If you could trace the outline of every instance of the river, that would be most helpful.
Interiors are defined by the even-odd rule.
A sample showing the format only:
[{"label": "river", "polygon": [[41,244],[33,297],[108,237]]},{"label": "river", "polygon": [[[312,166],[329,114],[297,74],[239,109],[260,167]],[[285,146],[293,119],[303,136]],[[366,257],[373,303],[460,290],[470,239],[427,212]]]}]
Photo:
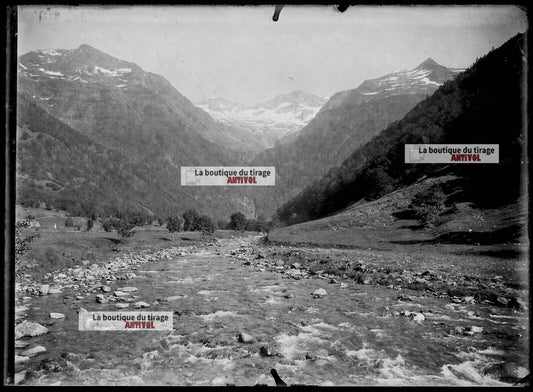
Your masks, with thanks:
[{"label": "river", "polygon": [[[31,358],[26,367],[31,369],[23,383],[31,385],[275,385],[269,370],[275,368],[286,384],[328,385],[509,385],[485,370],[494,369],[504,362],[515,364],[515,369],[527,373],[529,336],[528,313],[486,304],[461,304],[420,291],[396,290],[380,286],[362,285],[340,279],[331,282],[327,277],[294,279],[278,270],[254,264],[244,265],[243,258],[236,258],[234,250],[246,246],[246,240],[225,240],[214,246],[198,247],[184,257],[149,262],[137,267],[133,280],[109,282],[113,291],[125,286],[136,286],[134,301],[146,301],[152,307],[143,310],[174,312],[173,331],[79,331],[77,310],[82,307],[90,311],[117,310],[114,303],[102,304],[95,303],[95,292],[87,293],[78,301],[74,292],[32,298],[26,320],[42,323],[51,331],[46,335],[24,339],[32,346],[43,345],[48,351]],[[54,370],[38,370],[41,362],[47,358],[64,364]],[[255,338],[253,343],[241,343],[237,337],[244,332]],[[65,319],[50,320],[49,312],[64,313]],[[312,293],[322,287],[328,294],[315,299]],[[472,332],[457,333],[457,327],[464,327]]]}]

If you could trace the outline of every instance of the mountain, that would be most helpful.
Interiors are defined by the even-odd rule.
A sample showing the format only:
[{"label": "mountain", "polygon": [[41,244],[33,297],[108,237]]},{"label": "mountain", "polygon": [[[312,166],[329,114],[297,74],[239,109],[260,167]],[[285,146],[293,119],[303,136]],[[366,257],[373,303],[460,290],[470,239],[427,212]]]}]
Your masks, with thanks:
[{"label": "mountain", "polygon": [[309,123],[299,131],[297,137],[284,143],[280,143],[258,155],[252,160],[251,165],[276,167],[276,187],[255,195],[256,201],[267,215],[271,215],[275,209],[295,195],[306,186],[317,180],[331,168],[339,165],[357,148],[363,145],[394,121],[399,120],[419,102],[431,94],[446,81],[458,74],[460,70],[447,68],[428,59],[411,71],[397,71],[379,78],[365,81],[355,89],[344,91],[334,94]]},{"label": "mountain", "polygon": [[[216,122],[206,113],[194,105],[161,76],[145,71],[133,63],[120,60],[87,45],[81,45],[78,49],[66,50],[61,49],[30,52],[19,57],[18,72],[18,93],[20,102],[29,102],[18,107],[19,122],[26,118],[34,118],[31,112],[39,111],[53,117],[44,129],[37,120],[26,124],[33,133],[42,135],[51,134],[54,121],[70,128],[107,151],[109,155],[120,154],[126,163],[118,166],[120,174],[129,179],[126,167],[145,167],[144,176],[135,176],[159,192],[148,191],[135,196],[135,207],[149,209],[158,214],[166,214],[176,209],[196,208],[215,217],[225,217],[237,209],[252,214],[254,209],[252,202],[233,190],[221,189],[180,187],[180,167],[198,165],[213,166],[241,164],[237,154],[224,145],[220,146],[213,142],[221,133],[230,131]],[[41,185],[52,205],[59,191],[44,187],[43,181],[52,179],[58,171],[72,169],[53,167],[60,162],[51,159],[44,162],[34,162],[45,166],[32,181]],[[114,189],[117,202],[133,197],[126,186],[120,181]],[[108,194],[87,195],[79,201],[89,204],[89,197],[102,205],[107,203]],[[88,174],[80,181],[102,186],[103,177],[97,181]],[[93,156],[92,164],[105,166],[106,162]],[[20,176],[30,176],[23,167]],[[93,173],[99,168],[87,169],[87,173]],[[77,165],[73,156],[70,164]],[[21,193],[21,199],[30,197]],[[47,168],[50,175],[42,171]],[[54,142],[63,143],[59,138]]]},{"label": "mountain", "polygon": [[[477,61],[472,67],[445,83],[432,95],[418,104],[399,121],[393,123],[365,145],[358,148],[338,167],[332,169],[323,177],[308,187],[278,210],[279,219],[292,223],[320,218],[337,212],[360,200],[371,200],[407,186],[426,177],[448,175],[458,176],[462,182],[460,190],[453,195],[453,202],[471,202],[478,206],[495,208],[515,201],[521,194],[523,172],[527,169],[527,160],[524,155],[526,144],[523,102],[524,91],[525,61],[524,34],[519,34],[500,47]],[[499,144],[499,164],[485,164],[456,165],[436,164],[404,164],[404,145],[421,143],[476,144]]]},{"label": "mountain", "polygon": [[236,129],[248,130],[261,144],[263,148],[272,147],[276,141],[294,133],[306,125],[317,113],[327,100],[324,98],[298,90],[288,94],[280,95],[269,101],[252,106],[247,106],[221,98],[209,98],[199,103],[198,107],[204,110],[221,123]]}]

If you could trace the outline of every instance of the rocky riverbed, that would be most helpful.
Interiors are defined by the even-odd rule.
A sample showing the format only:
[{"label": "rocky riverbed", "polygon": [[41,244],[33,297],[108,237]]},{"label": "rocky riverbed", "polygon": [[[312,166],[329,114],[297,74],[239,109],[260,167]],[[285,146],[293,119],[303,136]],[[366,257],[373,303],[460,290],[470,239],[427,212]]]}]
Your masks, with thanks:
[{"label": "rocky riverbed", "polygon": [[[388,266],[366,259],[343,258],[326,251],[261,245],[257,238],[219,240],[202,246],[168,248],[161,251],[122,255],[105,263],[83,265],[45,275],[39,283],[22,276],[17,283],[16,383],[28,385],[235,385],[274,384],[269,370],[274,367],[288,384],[325,385],[509,385],[528,373],[529,341],[527,304],[521,291],[507,287],[503,278],[490,277],[473,280],[466,274],[443,273],[435,268],[418,271],[409,267]],[[90,310],[127,310],[145,309],[174,312],[173,331],[78,331],[79,308]],[[492,294],[483,296],[466,289],[484,284]]]}]

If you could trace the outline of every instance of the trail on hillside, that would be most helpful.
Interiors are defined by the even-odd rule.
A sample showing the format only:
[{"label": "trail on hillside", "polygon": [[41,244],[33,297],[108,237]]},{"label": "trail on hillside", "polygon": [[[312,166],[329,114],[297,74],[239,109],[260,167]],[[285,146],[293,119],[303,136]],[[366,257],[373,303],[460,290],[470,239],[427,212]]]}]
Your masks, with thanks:
[{"label": "trail on hillside", "polygon": [[[280,261],[255,258],[250,251],[252,238],[222,240],[215,244],[194,247],[168,260],[156,260],[134,267],[136,277],[125,281],[101,281],[113,291],[103,292],[96,288],[86,294],[66,289],[62,294],[37,297],[25,301],[25,320],[40,323],[51,331],[45,335],[20,339],[28,346],[17,350],[17,354],[40,344],[47,351],[33,356],[19,368],[27,370],[20,384],[39,385],[234,385],[275,384],[269,370],[275,368],[286,384],[333,385],[510,385],[512,377],[525,376],[528,353],[527,313],[485,304],[460,303],[409,290],[398,291],[380,286],[362,285],[326,276],[314,277],[298,267],[288,270],[283,268]],[[82,307],[90,311],[117,310],[116,303],[129,303],[123,311],[133,310],[133,302],[145,301],[153,311],[170,311],[174,312],[173,331],[79,331],[77,310]],[[125,297],[102,304],[95,302],[96,294],[112,297],[114,291],[125,286],[138,288]],[[65,314],[65,319],[50,319],[50,311]]]}]

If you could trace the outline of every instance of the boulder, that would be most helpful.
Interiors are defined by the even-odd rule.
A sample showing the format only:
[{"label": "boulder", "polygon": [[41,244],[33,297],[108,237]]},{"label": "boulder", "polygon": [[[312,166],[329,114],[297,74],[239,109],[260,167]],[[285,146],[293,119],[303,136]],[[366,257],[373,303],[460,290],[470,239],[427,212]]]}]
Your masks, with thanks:
[{"label": "boulder", "polygon": [[410,319],[416,322],[420,323],[425,320],[425,316],[421,313],[411,313],[409,316]]},{"label": "boulder", "polygon": [[22,352],[21,354],[24,356],[30,357],[43,353],[47,351],[45,347],[41,346],[36,346],[28,350]]},{"label": "boulder", "polygon": [[49,331],[47,328],[37,323],[30,322],[24,321],[15,327],[15,330],[19,335],[31,337],[43,335],[48,333]]},{"label": "boulder", "polygon": [[113,292],[116,297],[123,297],[128,296],[128,293],[118,290],[117,290]]},{"label": "boulder", "polygon": [[26,348],[29,344],[29,342],[22,341],[20,340],[16,340],[15,343],[15,348],[20,348],[18,349]]},{"label": "boulder", "polygon": [[115,304],[115,307],[121,309],[130,307],[129,306],[129,304],[127,303],[119,303]]},{"label": "boulder", "polygon": [[110,292],[113,290],[110,287],[106,285],[102,285],[101,287],[101,291],[106,292]]},{"label": "boulder", "polygon": [[101,294],[97,294],[96,297],[96,302],[102,304],[106,304],[110,301]]},{"label": "boulder", "polygon": [[150,306],[151,305],[147,303],[142,301],[141,301],[134,303],[135,308],[139,309],[140,308],[149,308]]},{"label": "boulder", "polygon": [[252,336],[244,332],[240,332],[242,333],[239,333],[238,340],[240,343],[249,344],[255,342],[255,338]]},{"label": "boulder", "polygon": [[48,294],[49,290],[49,285],[47,284],[42,284],[38,290],[39,294],[39,295],[43,296]]},{"label": "boulder", "polygon": [[62,292],[61,290],[55,287],[51,287],[48,292],[48,294],[61,294]]},{"label": "boulder", "polygon": [[50,318],[57,319],[61,319],[65,318],[65,315],[61,313],[57,313],[51,312],[49,315]]},{"label": "boulder", "polygon": [[17,385],[25,379],[27,371],[25,370],[24,370],[15,374],[14,380],[14,384]]},{"label": "boulder", "polygon": [[15,364],[19,364],[22,363],[29,361],[30,358],[26,356],[21,356],[15,355]]},{"label": "boulder", "polygon": [[322,288],[318,288],[320,289],[317,289],[312,292],[313,298],[321,298],[328,294],[326,290]]},{"label": "boulder", "polygon": [[470,326],[465,328],[466,331],[474,333],[480,333],[484,330],[483,329],[482,327],[474,326]]}]

